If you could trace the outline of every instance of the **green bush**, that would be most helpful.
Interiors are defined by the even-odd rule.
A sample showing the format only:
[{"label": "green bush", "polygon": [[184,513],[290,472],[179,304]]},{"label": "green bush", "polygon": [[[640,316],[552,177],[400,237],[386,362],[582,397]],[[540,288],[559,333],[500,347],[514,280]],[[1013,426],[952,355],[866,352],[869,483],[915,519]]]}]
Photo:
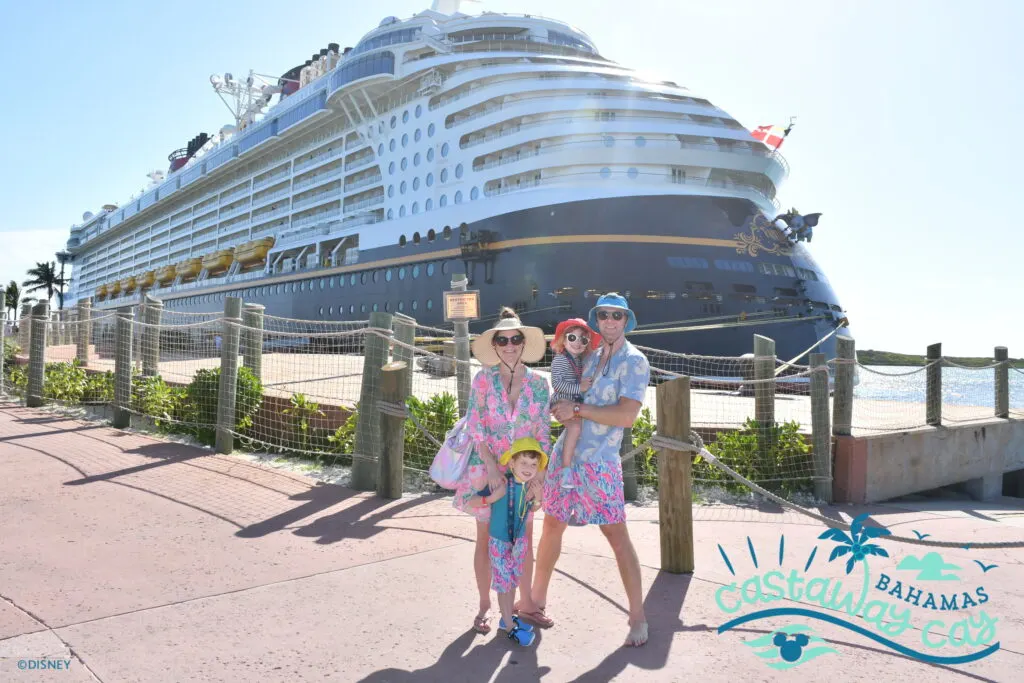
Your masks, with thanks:
[{"label": "green bush", "polygon": [[283,410],[282,413],[290,417],[297,437],[299,450],[310,450],[311,445],[310,438],[310,419],[317,416],[321,417],[325,415],[318,403],[310,400],[302,393],[296,393],[290,398],[290,407]]},{"label": "green bush", "polygon": [[[220,367],[212,369],[201,369],[196,372],[186,391],[187,400],[190,407],[194,423],[214,429],[217,423],[217,409],[219,393]],[[237,369],[235,427],[237,431],[244,431],[252,426],[254,417],[262,404],[263,388],[261,381],[254,375],[250,369],[243,366]]]},{"label": "green bush", "polygon": [[87,374],[84,384],[81,402],[91,404],[110,403],[114,403],[114,374],[111,370],[101,373],[95,373]]},{"label": "green bush", "polygon": [[7,374],[6,382],[12,392],[16,395],[25,396],[27,388],[27,374],[25,366],[12,366]]},{"label": "green bush", "polygon": [[342,455],[353,455],[355,448],[355,437],[358,421],[358,405],[357,410],[351,413],[343,424],[336,429],[333,435],[328,436],[327,439],[330,445],[328,450],[332,453]]},{"label": "green bush", "polygon": [[159,376],[139,376],[133,378],[132,387],[131,409],[135,412],[152,417],[158,427],[165,427],[169,422],[177,419],[180,415],[182,402],[186,399],[185,389],[170,386]]},{"label": "green bush", "polygon": [[[748,418],[740,430],[717,433],[715,442],[706,445],[708,450],[737,473],[750,480],[759,483],[767,489],[784,494],[812,491],[813,487],[810,475],[813,471],[812,448],[799,433],[800,423],[793,421],[763,427],[755,420]],[[746,486],[737,483],[718,468],[703,461],[698,455],[695,461],[695,477],[703,480],[720,481],[726,488],[746,491]]]},{"label": "green bush", "polygon": [[3,360],[5,373],[7,373],[14,365],[15,356],[21,352],[21,348],[16,342],[14,338],[5,337],[3,345]]},{"label": "green bush", "polygon": [[69,362],[58,362],[46,363],[44,371],[43,398],[70,403],[76,403],[80,402],[84,393],[86,384],[86,373],[77,360]]},{"label": "green bush", "polygon": [[[451,393],[446,392],[429,397],[424,401],[414,396],[407,397],[407,407],[423,427],[438,441],[442,441],[455,424],[459,418],[457,399]],[[404,454],[407,462],[421,466],[425,463],[428,468],[439,448],[416,425],[410,417],[405,421],[404,440]]]},{"label": "green bush", "polygon": [[[634,457],[636,478],[639,483],[657,485],[657,450],[648,446]],[[635,448],[649,441],[654,434],[656,427],[649,407],[643,407],[631,430],[632,447]]]}]

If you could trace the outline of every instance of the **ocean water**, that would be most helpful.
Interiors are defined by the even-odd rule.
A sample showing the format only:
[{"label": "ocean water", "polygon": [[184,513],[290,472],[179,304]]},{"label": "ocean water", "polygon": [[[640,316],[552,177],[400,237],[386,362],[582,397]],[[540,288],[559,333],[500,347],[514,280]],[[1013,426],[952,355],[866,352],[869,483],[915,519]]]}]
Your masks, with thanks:
[{"label": "ocean water", "polygon": [[[924,367],[880,366],[860,366],[859,371],[859,382],[854,391],[855,398],[916,403],[925,402],[926,373]],[[942,367],[942,387],[943,403],[949,405],[990,407],[994,409],[994,369],[966,369],[954,367]],[[1010,396],[1010,411],[1024,411],[1024,372],[1011,368],[1009,372]]]}]

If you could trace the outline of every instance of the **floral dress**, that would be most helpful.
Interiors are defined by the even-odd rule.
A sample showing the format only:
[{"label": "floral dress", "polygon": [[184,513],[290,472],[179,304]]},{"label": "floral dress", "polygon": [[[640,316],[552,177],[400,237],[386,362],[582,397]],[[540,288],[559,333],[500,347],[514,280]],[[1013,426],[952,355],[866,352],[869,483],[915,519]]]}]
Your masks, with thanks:
[{"label": "floral dress", "polygon": [[[547,379],[527,367],[517,402],[514,407],[509,404],[507,389],[502,382],[498,365],[480,369],[474,379],[471,387],[466,426],[467,432],[474,443],[484,443],[496,460],[511,447],[515,438],[534,437],[550,456],[551,450],[549,396],[550,392]],[[454,507],[474,516],[478,521],[487,522],[490,517],[490,507],[470,508],[465,503],[482,489],[487,477],[486,468],[475,447],[464,474],[456,486],[453,502]],[[503,475],[508,467],[498,465],[499,472]]]}]

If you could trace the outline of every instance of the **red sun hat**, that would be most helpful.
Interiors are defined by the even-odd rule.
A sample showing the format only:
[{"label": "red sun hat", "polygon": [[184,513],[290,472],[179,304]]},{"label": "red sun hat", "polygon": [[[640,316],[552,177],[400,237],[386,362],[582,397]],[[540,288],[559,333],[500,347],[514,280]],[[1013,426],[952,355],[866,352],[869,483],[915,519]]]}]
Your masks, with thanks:
[{"label": "red sun hat", "polygon": [[592,330],[585,320],[578,318],[573,318],[564,321],[558,324],[555,330],[554,336],[552,340],[552,344],[559,340],[563,340],[568,331],[574,328],[583,328],[590,338],[590,349],[595,350],[600,346],[600,336]]}]

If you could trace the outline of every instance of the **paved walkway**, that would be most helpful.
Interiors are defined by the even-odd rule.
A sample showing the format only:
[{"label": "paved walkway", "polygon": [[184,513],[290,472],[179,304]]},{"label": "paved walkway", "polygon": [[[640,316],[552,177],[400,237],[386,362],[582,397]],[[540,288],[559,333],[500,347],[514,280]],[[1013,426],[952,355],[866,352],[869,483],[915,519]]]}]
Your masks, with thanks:
[{"label": "paved walkway", "polygon": [[[551,589],[550,611],[558,624],[540,635],[535,649],[514,648],[504,639],[475,635],[467,629],[477,606],[471,568],[473,525],[441,496],[410,496],[391,502],[230,457],[25,408],[0,405],[0,681],[410,681],[705,681],[804,680],[823,681],[1018,680],[1024,657],[1024,550],[943,550],[944,561],[957,567],[965,589],[982,584],[990,600],[983,608],[996,617],[1000,650],[986,659],[958,666],[929,665],[900,655],[856,633],[817,621],[813,627],[835,650],[788,671],[775,671],[747,644],[790,623],[780,618],[754,622],[720,635],[716,628],[729,619],[715,605],[716,589],[779,565],[780,535],[785,534],[783,566],[801,568],[817,544],[820,575],[854,581],[861,569],[847,577],[841,561],[826,563],[832,542],[816,540],[823,528],[807,518],[770,507],[701,506],[695,510],[697,572],[690,577],[660,573],[657,507],[629,509],[630,527],[641,561],[651,633],[649,646],[638,650],[619,648],[625,633],[623,595],[613,559],[597,528],[570,529]],[[1024,506],[1013,498],[988,505],[922,500],[870,507],[825,510],[848,519],[861,511],[903,535],[915,530],[940,538],[985,541],[1024,539]],[[922,549],[888,542],[891,558],[872,557],[871,572],[894,575],[897,560]],[[919,649],[926,613],[898,640]],[[42,660],[70,663],[70,671],[19,670]],[[725,548],[737,575],[730,575],[717,546]],[[979,647],[946,648],[934,653],[963,654]],[[972,559],[998,565],[984,574]],[[761,564],[755,571],[746,538]]]}]

